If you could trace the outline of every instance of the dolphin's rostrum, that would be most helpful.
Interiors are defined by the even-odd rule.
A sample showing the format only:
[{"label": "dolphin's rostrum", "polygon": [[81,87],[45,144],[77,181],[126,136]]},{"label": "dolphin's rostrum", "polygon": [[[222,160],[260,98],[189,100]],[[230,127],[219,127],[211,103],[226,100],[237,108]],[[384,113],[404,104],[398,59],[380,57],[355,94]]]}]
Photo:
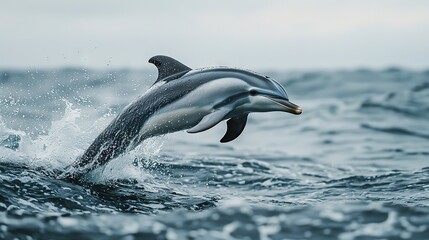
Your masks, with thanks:
[{"label": "dolphin's rostrum", "polygon": [[123,110],[94,141],[81,157],[66,170],[62,177],[75,179],[104,164],[140,144],[144,139],[177,131],[185,130],[189,133],[198,133],[211,128],[223,120],[227,120],[227,131],[220,141],[224,143],[236,139],[243,131],[247,121],[247,117],[250,112],[258,112],[281,111],[297,114],[302,112],[300,107],[290,102],[286,91],[279,83],[268,77],[252,72],[238,69],[222,67],[206,68],[193,70],[172,58],[159,55],[151,58],[149,62],[154,64],[158,70],[158,78],[149,90]]}]

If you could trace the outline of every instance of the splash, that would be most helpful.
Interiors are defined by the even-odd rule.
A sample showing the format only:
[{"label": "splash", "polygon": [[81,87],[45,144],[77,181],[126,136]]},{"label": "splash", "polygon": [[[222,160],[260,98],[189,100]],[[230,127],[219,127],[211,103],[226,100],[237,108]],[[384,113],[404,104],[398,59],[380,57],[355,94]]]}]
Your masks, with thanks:
[{"label": "splash", "polygon": [[38,169],[42,168],[45,172],[52,172],[60,170],[66,165],[72,162],[80,153],[85,143],[81,128],[76,124],[76,120],[80,117],[80,110],[76,108],[69,102],[64,99],[65,107],[64,115],[58,121],[53,121],[47,134],[37,136],[36,138],[32,138],[24,132],[6,128],[4,123],[0,121],[0,131],[8,134],[12,134],[22,141],[19,142],[19,148],[13,149],[3,148],[0,154],[0,161],[26,166],[32,169]]},{"label": "splash", "polygon": [[96,169],[87,176],[86,180],[91,182],[104,183],[120,180],[133,180],[137,183],[145,186],[146,189],[150,188],[151,183],[155,183],[153,175],[149,174],[145,169],[148,164],[155,169],[157,166],[157,160],[160,152],[164,144],[165,140],[165,136],[161,136],[148,139],[134,149],[110,161],[103,167]]},{"label": "splash", "polygon": [[[81,110],[68,101],[63,99],[65,106],[64,114],[59,120],[53,121],[49,130],[46,134],[37,137],[33,139],[24,132],[8,129],[0,118],[0,130],[1,136],[17,136],[21,139],[20,146],[16,150],[10,149],[1,152],[0,161],[13,163],[27,166],[33,169],[42,169],[47,172],[61,172],[78,158],[96,137],[107,125],[115,115],[110,110],[91,125],[79,125],[78,120],[82,117]],[[134,149],[115,159],[110,162],[104,167],[96,170],[87,176],[87,180],[99,183],[113,181],[121,179],[133,179],[145,182],[152,177],[145,173],[141,162],[157,158],[164,144],[165,137],[156,137],[145,141]],[[150,163],[156,164],[154,160]]]}]

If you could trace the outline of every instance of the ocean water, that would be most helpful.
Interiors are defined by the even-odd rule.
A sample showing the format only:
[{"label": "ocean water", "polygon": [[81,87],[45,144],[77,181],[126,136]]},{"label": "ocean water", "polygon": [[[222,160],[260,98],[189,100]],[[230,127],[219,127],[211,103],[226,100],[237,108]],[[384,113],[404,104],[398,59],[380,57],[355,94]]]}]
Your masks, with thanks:
[{"label": "ocean water", "polygon": [[86,149],[92,141],[125,106],[147,90],[156,78],[156,72],[148,70],[104,70],[66,69],[21,71],[0,69],[0,239],[276,239],[429,239],[429,72],[392,68],[378,71],[364,69],[343,71],[283,72],[264,72],[284,85],[292,101],[303,108],[303,114],[296,116],[284,113],[251,113],[246,129],[238,139],[228,144],[218,143],[226,128],[225,122],[206,132],[195,134],[180,132],[148,140],[134,150],[110,162],[105,168],[92,172],[87,178],[88,184],[79,185],[61,180],[56,177]]}]

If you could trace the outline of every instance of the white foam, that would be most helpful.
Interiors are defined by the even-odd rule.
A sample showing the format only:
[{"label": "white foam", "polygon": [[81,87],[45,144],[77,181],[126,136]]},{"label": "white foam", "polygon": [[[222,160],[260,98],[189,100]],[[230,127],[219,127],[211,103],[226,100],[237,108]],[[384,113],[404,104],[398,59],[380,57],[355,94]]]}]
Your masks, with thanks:
[{"label": "white foam", "polygon": [[[146,183],[154,183],[155,181],[152,175],[145,171],[144,170],[143,166],[141,166],[141,159],[152,159],[157,157],[162,148],[165,138],[163,137],[157,137],[148,139],[134,149],[108,162],[105,166],[95,170],[89,175],[88,180],[92,181],[101,182],[106,182],[114,180],[128,179],[132,179],[144,184],[145,188],[150,191],[150,184]],[[156,191],[155,187],[153,190]]]},{"label": "white foam", "polygon": [[83,146],[78,146],[82,143],[81,134],[82,131],[76,123],[76,119],[80,117],[80,110],[72,107],[71,103],[65,101],[66,107],[63,117],[57,121],[53,121],[48,133],[48,134],[39,136],[35,139],[31,139],[28,137],[24,137],[20,146],[19,151],[27,155],[29,159],[29,165],[53,169],[61,169],[72,162],[79,154]]},{"label": "white foam", "polygon": [[[0,133],[6,136],[13,134],[21,136],[20,147],[16,151],[8,148],[2,148],[0,152],[0,162],[10,162],[25,165],[32,169],[43,169],[47,172],[61,171],[71,164],[78,158],[105,127],[106,127],[115,115],[110,112],[98,119],[91,125],[86,124],[92,120],[82,118],[81,110],[68,101],[64,100],[65,106],[65,110],[63,115],[60,119],[53,121],[48,131],[44,134],[32,138],[24,132],[8,129],[0,118]],[[157,159],[166,139],[165,135],[146,140],[134,149],[112,160],[105,166],[95,170],[87,175],[87,180],[92,182],[101,183],[113,180],[133,179],[144,185],[146,190],[151,190],[156,191],[166,186],[161,186],[155,180],[153,176],[144,168],[142,160],[150,160]]]}]

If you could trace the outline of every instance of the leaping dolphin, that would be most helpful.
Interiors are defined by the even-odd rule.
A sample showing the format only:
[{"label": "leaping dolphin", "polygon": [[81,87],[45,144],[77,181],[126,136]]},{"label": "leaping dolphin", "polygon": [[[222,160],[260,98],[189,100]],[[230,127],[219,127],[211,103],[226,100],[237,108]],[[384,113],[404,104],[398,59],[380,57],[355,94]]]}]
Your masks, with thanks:
[{"label": "leaping dolphin", "polygon": [[206,68],[193,70],[185,65],[170,57],[160,55],[149,58],[149,63],[154,64],[158,70],[158,77],[154,84],[140,97],[125,108],[94,141],[81,157],[70,166],[62,176],[66,178],[76,179],[92,170],[105,164],[110,160],[139,145],[143,140],[156,136],[183,130],[187,130],[188,133],[196,133],[208,130],[223,120],[227,120],[227,130],[220,142],[225,143],[234,140],[241,134],[245,127],[249,112],[256,112],[283,111],[298,115],[302,112],[300,107],[290,102],[285,89],[276,81],[268,77],[252,72],[238,69],[223,67]]}]

